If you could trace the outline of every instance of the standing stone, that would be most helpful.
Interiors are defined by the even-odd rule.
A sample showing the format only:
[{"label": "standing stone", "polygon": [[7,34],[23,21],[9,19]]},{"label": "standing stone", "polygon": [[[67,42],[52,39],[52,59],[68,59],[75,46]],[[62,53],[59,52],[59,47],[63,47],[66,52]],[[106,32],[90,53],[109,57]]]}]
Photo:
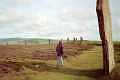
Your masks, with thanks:
[{"label": "standing stone", "polygon": [[48,38],[49,48],[51,44],[51,40],[49,39]]},{"label": "standing stone", "polygon": [[111,18],[110,14],[111,16],[109,8],[109,4],[108,0],[97,0],[96,10],[98,18],[99,28],[100,37],[102,41],[103,55],[103,69],[105,73],[105,74],[109,74],[111,72],[115,65],[114,57],[114,53],[112,39],[112,29]]}]

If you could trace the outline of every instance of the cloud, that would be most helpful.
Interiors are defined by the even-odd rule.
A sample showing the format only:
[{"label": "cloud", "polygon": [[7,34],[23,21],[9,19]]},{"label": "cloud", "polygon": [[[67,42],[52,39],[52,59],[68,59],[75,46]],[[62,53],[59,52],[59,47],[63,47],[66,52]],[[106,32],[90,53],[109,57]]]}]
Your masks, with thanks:
[{"label": "cloud", "polygon": [[[100,40],[99,39],[99,34],[97,18],[96,14],[95,7],[96,0],[93,1],[89,0],[47,0],[14,0],[8,1],[10,0],[5,0],[1,6],[0,4],[0,34],[2,34],[5,36],[0,36],[1,37],[38,37],[64,38],[68,37],[72,38],[75,36],[80,37],[78,36],[82,36],[86,39]],[[118,12],[120,11],[116,10],[115,9],[116,8],[112,8],[112,11],[115,10],[112,13],[113,21],[113,38],[117,39],[119,39],[115,37],[118,33],[120,34],[118,29],[119,29],[120,24],[119,23],[120,16]]]},{"label": "cloud", "polygon": [[[70,36],[70,37],[82,35],[86,35],[86,31],[87,33],[89,29],[91,32],[91,29],[89,28],[90,22],[92,22],[93,21],[94,14],[93,14],[91,9],[87,9],[85,12],[85,10],[81,8],[73,9],[75,8],[62,8],[58,14],[56,11],[59,11],[53,9],[51,12],[56,12],[56,14],[57,15],[52,15],[51,13],[47,13],[40,15],[42,14],[34,13],[34,12],[29,14],[26,12],[21,13],[17,8],[17,7],[13,8],[7,8],[6,14],[4,14],[1,16],[0,23],[4,24],[5,25],[2,25],[7,27],[7,29],[4,27],[3,30],[5,30],[0,32],[6,33],[6,32],[10,34],[17,34],[32,36],[43,36],[50,37],[48,36],[55,37],[60,37]],[[12,27],[10,30],[9,27]],[[87,11],[86,15],[85,13]],[[39,13],[41,12],[40,10]],[[92,20],[90,20],[91,18]],[[21,35],[17,35],[19,36]],[[87,14],[88,13],[90,14]],[[95,24],[94,22],[93,23]]]},{"label": "cloud", "polygon": [[33,0],[16,0],[16,3],[21,4],[31,4]]}]

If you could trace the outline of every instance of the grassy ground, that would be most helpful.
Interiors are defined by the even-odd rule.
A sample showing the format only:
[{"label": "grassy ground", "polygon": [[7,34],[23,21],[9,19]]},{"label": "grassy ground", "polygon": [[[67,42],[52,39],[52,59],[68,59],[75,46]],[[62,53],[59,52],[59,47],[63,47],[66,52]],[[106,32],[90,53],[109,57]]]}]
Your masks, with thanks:
[{"label": "grassy ground", "polygon": [[[104,76],[102,70],[102,49],[100,43],[84,41],[82,44],[78,42],[72,43],[74,42],[65,43],[64,46],[64,66],[63,66],[59,68],[60,69],[56,68],[55,48],[54,44],[50,46],[46,45],[42,45],[26,46],[16,45],[4,46],[0,46],[0,52],[1,59],[0,70],[1,74],[0,75],[0,80],[119,80],[120,78],[118,77],[120,74],[119,75],[120,68],[119,63],[120,59],[119,57],[120,51],[120,47],[119,43],[115,43],[115,58],[117,65],[116,64],[117,70],[116,67],[114,71],[112,74],[113,79],[108,76]],[[52,58],[49,58],[50,57]],[[116,77],[118,78],[115,78]]]}]

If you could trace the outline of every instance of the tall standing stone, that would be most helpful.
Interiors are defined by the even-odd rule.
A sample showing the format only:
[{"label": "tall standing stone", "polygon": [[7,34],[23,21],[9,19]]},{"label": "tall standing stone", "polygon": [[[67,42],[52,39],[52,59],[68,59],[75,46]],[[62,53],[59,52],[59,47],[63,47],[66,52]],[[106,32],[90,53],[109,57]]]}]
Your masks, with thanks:
[{"label": "tall standing stone", "polygon": [[109,74],[111,72],[115,65],[114,57],[114,53],[112,39],[112,27],[111,20],[111,16],[109,8],[109,1],[107,0],[97,0],[96,10],[98,18],[99,28],[100,37],[102,41],[103,55],[103,67],[105,74]]}]

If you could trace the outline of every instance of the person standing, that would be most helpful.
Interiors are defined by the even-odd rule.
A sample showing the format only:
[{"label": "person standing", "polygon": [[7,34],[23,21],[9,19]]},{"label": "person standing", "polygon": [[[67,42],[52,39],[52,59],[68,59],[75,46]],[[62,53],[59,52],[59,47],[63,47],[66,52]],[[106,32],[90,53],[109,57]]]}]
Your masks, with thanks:
[{"label": "person standing", "polygon": [[63,45],[62,41],[59,41],[59,42],[56,47],[56,51],[57,59],[57,67],[64,65],[63,64],[63,52],[64,54],[63,49]]}]

